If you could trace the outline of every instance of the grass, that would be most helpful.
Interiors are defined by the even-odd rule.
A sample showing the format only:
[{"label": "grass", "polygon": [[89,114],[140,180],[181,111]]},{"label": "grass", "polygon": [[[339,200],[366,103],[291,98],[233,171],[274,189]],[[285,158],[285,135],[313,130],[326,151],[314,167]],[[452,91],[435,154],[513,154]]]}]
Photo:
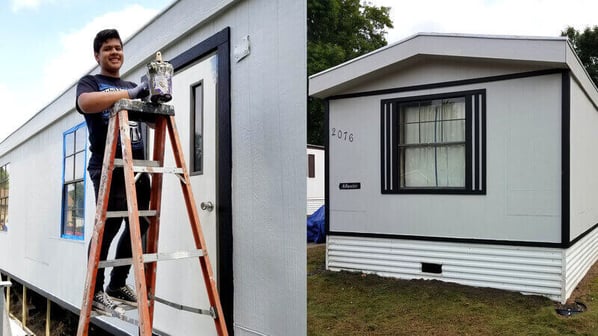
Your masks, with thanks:
[{"label": "grass", "polygon": [[339,335],[410,335],[440,335],[444,336],[461,335],[534,335],[542,336],[557,335],[598,335],[598,266],[593,267],[572,295],[572,299],[583,302],[588,308],[585,312],[567,317],[556,314],[557,303],[541,296],[528,296],[513,292],[484,288],[476,288],[437,281],[415,280],[400,280],[356,273],[325,271],[325,246],[308,247],[307,256],[308,289],[307,298],[308,313],[307,317],[308,335],[328,336]]}]

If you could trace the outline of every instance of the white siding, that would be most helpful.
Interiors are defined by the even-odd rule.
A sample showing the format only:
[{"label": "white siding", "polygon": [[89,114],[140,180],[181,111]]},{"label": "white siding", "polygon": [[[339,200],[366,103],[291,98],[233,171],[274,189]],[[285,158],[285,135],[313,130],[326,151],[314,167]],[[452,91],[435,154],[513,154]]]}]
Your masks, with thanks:
[{"label": "white siding", "polygon": [[[293,0],[237,0],[201,1],[179,0],[126,43],[127,62],[120,74],[127,80],[139,81],[148,60],[159,49],[166,59],[171,59],[226,28],[230,28],[231,69],[232,191],[234,302],[234,333],[238,335],[258,334],[275,335],[306,335],[305,219],[306,197],[305,167],[306,119],[305,51],[306,45],[306,3]],[[61,199],[62,132],[83,121],[82,117],[74,111],[75,89],[74,85],[0,144],[0,162],[10,164],[9,232],[0,232],[0,255],[12,258],[0,258],[0,268],[75,307],[80,307],[86,267],[87,243],[59,239]],[[92,186],[88,182],[86,205],[86,242],[92,231],[95,205]],[[157,316],[162,331],[173,334],[188,333],[189,325],[163,321]],[[249,35],[251,54],[237,63],[232,52]],[[187,123],[180,123],[179,132],[188,132]],[[161,218],[162,223],[174,222],[174,218]],[[163,199],[170,200],[170,195],[163,195]],[[178,286],[174,278],[171,286]]]},{"label": "white siding", "polygon": [[[12,258],[0,258],[0,268],[38,288],[42,288],[74,306],[80,306],[84,281],[84,272],[73,272],[73,266],[86,265],[86,246],[83,241],[60,239],[62,201],[62,183],[63,133],[83,121],[81,117],[73,113],[47,126],[44,131],[33,136],[20,146],[1,158],[2,162],[10,163],[9,218],[8,232],[0,232],[0,254]],[[90,218],[93,226],[93,209],[93,188],[88,188],[86,195],[88,225]]]},{"label": "white siding", "polygon": [[233,210],[235,317],[235,335],[306,335],[306,236],[305,213],[306,191],[305,173],[306,137],[306,103],[307,89],[305,84],[306,64],[306,2],[293,0],[260,0],[256,1],[242,1],[228,19],[228,24],[235,27],[231,32],[231,50],[246,35],[250,36],[251,54],[240,62],[233,64],[231,72],[233,191]]},{"label": "white siding", "polygon": [[565,258],[566,266],[564,295],[565,299],[569,297],[578,284],[583,278],[591,267],[598,259],[598,230],[594,229],[593,231],[581,239],[573,246],[567,249]]},{"label": "white siding", "polygon": [[[417,279],[438,280],[479,287],[487,287],[545,296],[558,301],[562,301],[562,273],[563,253],[561,249],[508,246],[420,241],[376,238],[360,238],[331,236],[327,242],[327,269],[335,271],[344,270],[371,273],[386,277],[405,279]],[[442,264],[442,273],[438,274],[422,272],[422,263]]]},{"label": "white siding", "polygon": [[596,169],[598,165],[598,134],[596,130],[598,126],[598,111],[582,90],[577,82],[571,79],[570,139],[570,239],[574,240],[577,236],[586,231],[598,222],[598,181]]},{"label": "white siding", "polygon": [[[330,100],[330,132],[339,129],[353,134],[353,142],[329,135],[329,146],[330,230],[334,231],[443,237],[560,243],[561,155],[561,74],[549,75],[429,90],[423,90],[375,96]],[[407,194],[395,195],[381,194],[380,164],[380,101],[384,99],[469,90],[486,89],[487,195],[419,195]],[[361,182],[361,190],[339,190],[339,184],[344,182]],[[396,74],[397,82],[402,76]]]}]

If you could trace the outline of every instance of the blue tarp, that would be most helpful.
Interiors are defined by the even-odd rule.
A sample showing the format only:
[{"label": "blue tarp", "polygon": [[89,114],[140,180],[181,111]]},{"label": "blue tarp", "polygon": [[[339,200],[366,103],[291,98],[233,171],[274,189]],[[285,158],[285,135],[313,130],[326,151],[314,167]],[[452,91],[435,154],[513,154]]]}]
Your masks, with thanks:
[{"label": "blue tarp", "polygon": [[307,222],[307,242],[322,243],[325,241],[325,207],[323,204],[318,210],[308,217]]}]

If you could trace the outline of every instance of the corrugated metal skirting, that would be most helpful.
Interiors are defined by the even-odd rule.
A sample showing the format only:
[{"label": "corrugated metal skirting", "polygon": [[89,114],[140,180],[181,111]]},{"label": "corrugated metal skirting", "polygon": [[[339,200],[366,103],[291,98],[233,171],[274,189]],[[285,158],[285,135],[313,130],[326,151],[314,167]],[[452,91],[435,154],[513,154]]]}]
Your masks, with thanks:
[{"label": "corrugated metal skirting", "polygon": [[373,238],[329,236],[327,244],[327,269],[335,271],[344,270],[371,273],[386,277],[406,279],[432,279],[479,287],[488,287],[544,296],[561,302],[563,294],[563,250],[556,248],[544,248],[439,242]]},{"label": "corrugated metal skirting", "polygon": [[581,239],[566,251],[566,278],[565,295],[568,299],[577,285],[583,278],[592,266],[598,259],[598,229],[594,229],[594,230]]}]

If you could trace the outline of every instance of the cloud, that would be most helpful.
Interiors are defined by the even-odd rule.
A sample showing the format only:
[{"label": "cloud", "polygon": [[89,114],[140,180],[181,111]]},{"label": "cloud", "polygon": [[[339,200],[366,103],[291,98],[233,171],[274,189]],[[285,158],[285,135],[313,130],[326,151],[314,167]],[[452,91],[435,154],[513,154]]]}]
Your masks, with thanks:
[{"label": "cloud", "polygon": [[[78,30],[62,34],[59,41],[60,51],[51,59],[45,60],[41,78],[36,82],[31,82],[30,87],[41,87],[40,91],[36,91],[37,99],[31,99],[26,93],[17,91],[13,86],[0,82],[0,99],[3,103],[2,121],[0,123],[0,142],[53,100],[77,82],[80,77],[92,69],[95,65],[93,54],[93,39],[98,31],[108,28],[117,28],[124,42],[125,41],[158,14],[158,10],[145,8],[140,5],[131,5],[121,10],[104,14],[92,20],[85,26]],[[53,0],[12,0],[13,8],[35,8],[43,3],[53,2]]]},{"label": "cloud", "polygon": [[124,42],[156,15],[158,10],[145,8],[139,5],[131,5],[120,11],[107,13],[96,18],[80,29],[60,36],[61,51],[56,56],[45,63],[43,71],[42,88],[46,96],[43,100],[46,104],[74,84],[83,75],[93,68],[96,64],[93,55],[93,39],[98,31],[108,28],[116,28],[119,32]]},{"label": "cloud", "polygon": [[17,12],[21,10],[34,9],[32,10],[38,9],[41,5],[43,3],[50,3],[55,2],[52,0],[11,0],[11,8],[13,12]]},{"label": "cloud", "polygon": [[3,106],[2,111],[2,122],[0,122],[0,141],[4,140],[7,136],[23,124],[31,117],[31,113],[27,113],[33,110],[32,99],[12,90],[9,85],[0,83],[0,100]]},{"label": "cloud", "polygon": [[598,2],[591,0],[577,0],[565,6],[561,0],[502,0],[498,1],[480,0],[460,0],[448,1],[426,0],[415,1],[399,0],[373,0],[374,5],[391,7],[391,16],[395,28],[391,30],[387,36],[388,42],[394,42],[408,37],[420,32],[457,33],[503,35],[554,36],[559,36],[561,31],[567,26],[572,26],[581,31],[586,27],[591,27],[596,24],[595,15],[598,9]]}]

